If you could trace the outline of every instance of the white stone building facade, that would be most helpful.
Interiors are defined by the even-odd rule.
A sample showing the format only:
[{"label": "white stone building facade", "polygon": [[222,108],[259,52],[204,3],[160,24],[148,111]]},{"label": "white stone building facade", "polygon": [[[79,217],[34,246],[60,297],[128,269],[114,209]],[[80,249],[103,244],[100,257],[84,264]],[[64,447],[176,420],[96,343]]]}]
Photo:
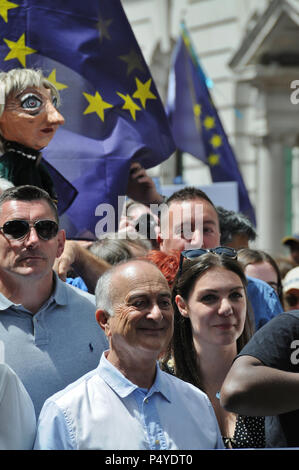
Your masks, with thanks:
[{"label": "white stone building facade", "polygon": [[[180,32],[180,22],[184,21],[205,73],[214,82],[211,92],[223,124],[236,155],[243,178],[256,211],[258,237],[256,246],[274,255],[283,252],[281,238],[285,235],[299,231],[299,149],[299,70],[299,0],[122,0],[123,6],[158,87],[162,100],[166,102],[168,76],[171,52]],[[204,185],[211,182],[209,171],[201,162],[189,155],[183,155],[183,179],[188,184]],[[157,168],[152,169],[150,174],[160,176],[163,184],[172,183],[177,171],[176,156],[172,157]]]}]

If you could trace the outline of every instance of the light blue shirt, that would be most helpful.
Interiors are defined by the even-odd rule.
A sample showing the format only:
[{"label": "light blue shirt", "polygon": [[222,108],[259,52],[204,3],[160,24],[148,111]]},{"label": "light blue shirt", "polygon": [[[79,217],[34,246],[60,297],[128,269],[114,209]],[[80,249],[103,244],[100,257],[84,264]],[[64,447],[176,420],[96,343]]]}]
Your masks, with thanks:
[{"label": "light blue shirt", "polygon": [[88,289],[84,281],[81,277],[77,277],[75,278],[68,278],[66,279],[66,283],[73,286],[78,288],[84,291],[88,292]]},{"label": "light blue shirt", "polygon": [[52,450],[132,450],[224,449],[224,447],[213,408],[206,394],[195,387],[161,370],[157,365],[155,382],[149,390],[143,390],[125,378],[106,358],[104,353],[98,367],[46,401],[39,418],[35,449]]},{"label": "light blue shirt", "polygon": [[0,293],[0,340],[4,347],[4,360],[16,373],[23,383],[31,398],[34,405],[37,418],[43,404],[47,398],[68,385],[98,365],[98,359],[108,346],[107,340],[102,330],[95,319],[95,300],[94,296],[74,287],[68,285],[59,279],[55,273],[55,288],[53,293],[36,314],[32,313],[19,304],[15,304]]},{"label": "light blue shirt", "polygon": [[251,304],[254,313],[255,329],[257,330],[277,315],[283,313],[283,308],[277,295],[274,289],[268,284],[260,279],[254,278],[247,276],[248,285],[247,286],[247,290],[248,298]]}]

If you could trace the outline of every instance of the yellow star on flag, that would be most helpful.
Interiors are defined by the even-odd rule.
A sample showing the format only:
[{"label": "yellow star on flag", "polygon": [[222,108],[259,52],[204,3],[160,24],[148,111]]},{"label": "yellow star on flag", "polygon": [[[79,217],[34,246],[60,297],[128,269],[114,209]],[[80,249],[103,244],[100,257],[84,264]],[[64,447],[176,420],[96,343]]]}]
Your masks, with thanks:
[{"label": "yellow star on flag", "polygon": [[127,63],[127,75],[130,75],[131,72],[136,69],[144,73],[145,72],[143,64],[141,58],[140,54],[139,54],[133,49],[132,48],[128,54],[119,56],[119,59]]},{"label": "yellow star on flag", "polygon": [[189,38],[187,36],[183,35],[183,39],[185,44],[187,48],[189,48],[191,43]]},{"label": "yellow star on flag", "polygon": [[8,10],[19,7],[20,6],[16,4],[8,1],[6,0],[0,0],[0,15],[7,24],[8,20]]},{"label": "yellow star on flag", "polygon": [[135,78],[137,89],[133,95],[133,98],[138,98],[141,102],[143,108],[145,109],[147,99],[157,99],[157,98],[150,90],[150,88],[152,80],[151,77],[146,83],[142,83],[137,77]]},{"label": "yellow star on flag", "polygon": [[194,115],[195,125],[198,131],[200,132],[201,128],[200,116],[201,114],[201,105],[197,103],[196,102],[193,106],[193,111]]},{"label": "yellow star on flag", "polygon": [[125,102],[125,103],[122,108],[122,109],[127,110],[129,110],[132,117],[135,122],[136,119],[136,111],[140,111],[141,109],[132,99],[129,94],[125,95],[122,94],[118,92],[117,93]]},{"label": "yellow star on flag", "polygon": [[193,106],[193,111],[195,116],[198,117],[200,116],[201,112],[201,105],[197,103]]},{"label": "yellow star on flag", "polygon": [[113,105],[109,103],[104,101],[99,93],[96,91],[95,95],[93,96],[87,93],[83,92],[84,97],[86,98],[89,103],[89,105],[86,109],[83,114],[87,114],[95,112],[100,118],[104,123],[104,113],[105,109],[111,108],[114,106]]},{"label": "yellow star on flag", "polygon": [[10,49],[10,51],[4,59],[6,61],[17,58],[21,64],[25,69],[26,65],[26,56],[33,53],[36,53],[37,51],[25,45],[25,33],[23,33],[17,42],[11,41],[7,39],[3,38],[3,39],[7,45]]},{"label": "yellow star on flag", "polygon": [[214,126],[215,128],[215,118],[211,116],[207,116],[204,120],[203,122],[205,127],[209,130],[213,128]]},{"label": "yellow star on flag", "polygon": [[208,161],[209,165],[214,166],[218,164],[219,164],[220,156],[217,154],[210,154],[208,158]]},{"label": "yellow star on flag", "polygon": [[214,134],[212,138],[210,140],[211,145],[215,148],[217,148],[221,146],[222,144],[222,139],[220,135]]},{"label": "yellow star on flag", "polygon": [[68,86],[59,82],[57,82],[56,77],[56,69],[53,69],[49,76],[48,75],[48,80],[58,89],[56,90],[61,90],[67,88],[68,88]]},{"label": "yellow star on flag", "polygon": [[102,42],[104,38],[111,40],[111,37],[108,29],[111,24],[114,21],[111,19],[105,20],[100,17],[99,18],[97,25],[98,28],[101,34],[100,39],[101,43]]}]

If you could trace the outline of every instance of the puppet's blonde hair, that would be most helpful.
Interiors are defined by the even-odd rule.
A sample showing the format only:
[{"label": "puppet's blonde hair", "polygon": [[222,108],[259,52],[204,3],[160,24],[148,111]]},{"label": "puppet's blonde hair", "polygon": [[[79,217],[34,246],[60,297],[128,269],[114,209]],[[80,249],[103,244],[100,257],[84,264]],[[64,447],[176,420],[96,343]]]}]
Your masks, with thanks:
[{"label": "puppet's blonde hair", "polygon": [[0,72],[0,116],[1,116],[5,108],[6,101],[9,96],[16,93],[24,91],[27,87],[34,87],[38,88],[43,87],[51,90],[52,97],[57,98],[57,104],[60,105],[60,100],[59,93],[55,86],[45,77],[40,69],[28,69],[13,69],[7,72]]}]

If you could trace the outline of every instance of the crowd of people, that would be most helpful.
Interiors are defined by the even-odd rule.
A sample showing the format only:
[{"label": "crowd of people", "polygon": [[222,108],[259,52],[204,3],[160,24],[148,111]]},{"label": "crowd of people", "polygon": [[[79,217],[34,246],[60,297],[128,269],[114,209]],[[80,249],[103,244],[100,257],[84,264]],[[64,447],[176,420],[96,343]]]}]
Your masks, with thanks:
[{"label": "crowd of people", "polygon": [[[208,196],[198,188],[188,186],[174,193],[167,199],[158,193],[152,180],[138,162],[133,162],[127,191],[128,201],[117,231],[92,241],[67,240],[65,232],[59,225],[56,193],[43,185],[40,158],[29,158],[31,150],[39,154],[64,119],[57,110],[57,94],[40,73],[24,70],[0,76],[7,87],[4,106],[0,110],[0,136],[5,156],[0,184],[0,449],[77,450],[179,450],[299,447],[296,425],[299,408],[297,393],[299,382],[299,311],[299,236],[287,237],[281,243],[290,248],[290,257],[274,256],[250,246],[258,236],[256,229],[243,214],[216,207]],[[15,179],[18,159],[22,159],[22,181]],[[150,204],[162,204],[164,209],[158,214],[151,212]],[[24,120],[24,130],[14,134],[13,127]],[[14,171],[6,170],[6,160],[13,164]],[[14,151],[14,161],[8,158]]]}]

